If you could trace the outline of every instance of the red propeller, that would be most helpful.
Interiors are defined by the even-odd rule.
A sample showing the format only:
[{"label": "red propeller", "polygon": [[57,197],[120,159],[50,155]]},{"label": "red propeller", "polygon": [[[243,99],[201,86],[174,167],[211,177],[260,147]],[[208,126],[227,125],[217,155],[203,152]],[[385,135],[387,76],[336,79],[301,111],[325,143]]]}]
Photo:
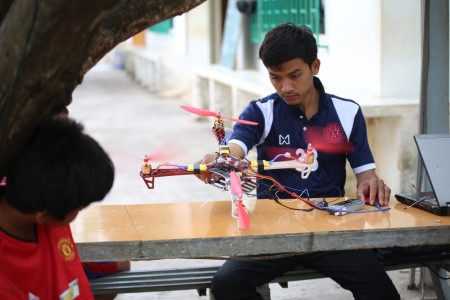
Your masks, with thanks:
[{"label": "red propeller", "polygon": [[186,106],[182,105],[181,108],[189,112],[202,116],[212,116],[218,118],[222,118],[230,120],[236,122],[249,125],[258,125],[258,123],[250,121],[238,119],[236,119],[220,115],[220,113],[217,113],[210,111],[202,109],[189,106]]},{"label": "red propeller", "polygon": [[239,200],[237,204],[238,204],[238,211],[239,221],[243,229],[249,229],[250,223],[249,217],[247,212],[243,206],[242,201],[243,200]]},{"label": "red propeller", "polygon": [[230,173],[230,187],[233,192],[237,197],[241,197],[242,195],[242,188],[240,180],[238,176],[234,170],[233,169]]},{"label": "red propeller", "polygon": [[238,198],[237,202],[238,208],[238,213],[239,221],[243,229],[249,229],[250,223],[249,217],[247,212],[243,206],[242,201],[242,188],[240,180],[238,176],[234,170],[233,169],[230,173],[230,187],[234,195]]},{"label": "red propeller", "polygon": [[158,147],[154,148],[151,153],[148,153],[147,156],[148,160],[152,162],[157,162],[166,163],[171,160],[177,160],[180,156],[180,152],[176,150],[178,147],[172,143],[170,143],[166,142]]}]

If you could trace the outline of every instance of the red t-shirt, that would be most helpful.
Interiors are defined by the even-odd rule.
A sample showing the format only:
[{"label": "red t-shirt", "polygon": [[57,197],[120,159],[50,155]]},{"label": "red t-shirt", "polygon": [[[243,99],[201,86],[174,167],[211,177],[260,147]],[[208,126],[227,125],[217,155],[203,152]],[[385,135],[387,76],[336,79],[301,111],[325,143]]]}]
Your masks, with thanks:
[{"label": "red t-shirt", "polygon": [[37,243],[19,240],[0,230],[0,299],[42,300],[53,299],[76,299],[81,300],[93,298],[88,281],[82,267],[69,226],[59,227],[52,227],[37,225]]}]

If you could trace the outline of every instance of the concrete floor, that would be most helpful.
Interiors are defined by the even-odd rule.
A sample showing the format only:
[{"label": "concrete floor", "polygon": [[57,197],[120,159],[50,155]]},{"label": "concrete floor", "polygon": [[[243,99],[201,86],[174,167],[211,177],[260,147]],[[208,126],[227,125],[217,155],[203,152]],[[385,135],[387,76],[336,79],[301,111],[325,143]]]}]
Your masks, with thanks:
[{"label": "concrete floor", "polygon": [[[115,69],[104,63],[100,63],[86,74],[84,81],[74,92],[73,102],[69,107],[70,115],[85,125],[86,131],[98,140],[111,156],[116,168],[116,178],[112,191],[100,204],[143,203],[228,200],[228,194],[202,183],[194,177],[189,176],[158,178],[154,190],[148,190],[138,174],[143,154],[159,155],[165,154],[171,162],[183,164],[192,163],[200,159],[204,153],[216,151],[216,143],[211,130],[213,119],[205,118],[201,120],[179,108],[180,105],[190,105],[187,99],[169,99],[150,94],[146,89],[135,82],[123,71]],[[340,287],[333,281],[328,279],[320,279],[289,283],[289,289],[283,289],[276,284],[271,285],[271,292],[273,300],[310,299],[333,299],[337,300],[352,299],[351,294]],[[419,289],[411,290],[407,288],[411,270],[390,271],[389,274],[401,295],[402,299],[436,299],[434,293],[427,288],[423,295]],[[167,299],[208,299],[208,297],[199,297],[195,291],[177,291],[173,292],[140,293],[119,295],[116,299],[120,300]],[[176,259],[132,262],[132,269],[159,268],[167,268],[176,266],[217,264],[219,261]],[[416,270],[416,285],[419,281],[419,270]]]}]

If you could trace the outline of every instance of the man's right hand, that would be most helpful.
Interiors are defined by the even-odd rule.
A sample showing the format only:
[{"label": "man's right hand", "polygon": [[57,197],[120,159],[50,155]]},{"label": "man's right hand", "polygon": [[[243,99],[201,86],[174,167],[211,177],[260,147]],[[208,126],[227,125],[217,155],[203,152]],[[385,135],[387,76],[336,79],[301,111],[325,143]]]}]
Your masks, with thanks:
[{"label": "man's right hand", "polygon": [[[211,154],[206,154],[202,159],[195,163],[198,164],[208,164],[212,162],[217,159],[219,154],[217,153],[209,153]],[[206,184],[209,184],[211,181],[212,173],[207,171],[203,171],[198,174],[196,174],[194,175]]]},{"label": "man's right hand", "polygon": [[[238,145],[234,143],[230,143],[228,144],[229,148],[229,154],[235,157],[240,158],[241,158],[245,156],[244,150]],[[212,182],[211,181],[212,175],[215,181],[217,181],[220,179],[220,176],[207,171],[203,171],[205,172],[200,172],[200,174],[195,174],[200,180],[208,184]],[[219,153],[215,152],[215,153],[206,154],[202,159],[197,162],[197,164],[208,164],[214,161],[219,157]]]}]

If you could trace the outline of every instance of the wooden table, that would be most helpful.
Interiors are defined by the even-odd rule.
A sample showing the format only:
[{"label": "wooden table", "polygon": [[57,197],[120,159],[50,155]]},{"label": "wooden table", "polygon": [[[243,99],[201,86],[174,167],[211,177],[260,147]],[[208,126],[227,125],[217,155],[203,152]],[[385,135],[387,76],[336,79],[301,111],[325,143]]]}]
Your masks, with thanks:
[{"label": "wooden table", "polygon": [[[71,225],[74,237],[82,260],[87,261],[122,260],[144,260],[170,258],[211,258],[294,252],[310,252],[328,250],[341,250],[406,246],[446,244],[450,243],[450,217],[436,216],[414,208],[406,208],[392,197],[389,211],[335,216],[323,211],[315,210],[309,212],[292,210],[283,207],[271,200],[257,200],[254,212],[250,216],[251,222],[249,230],[238,229],[236,219],[231,217],[231,201],[170,203],[160,204],[128,205],[92,205],[80,213],[76,220]],[[309,207],[298,201],[285,203],[292,207]]]}]

